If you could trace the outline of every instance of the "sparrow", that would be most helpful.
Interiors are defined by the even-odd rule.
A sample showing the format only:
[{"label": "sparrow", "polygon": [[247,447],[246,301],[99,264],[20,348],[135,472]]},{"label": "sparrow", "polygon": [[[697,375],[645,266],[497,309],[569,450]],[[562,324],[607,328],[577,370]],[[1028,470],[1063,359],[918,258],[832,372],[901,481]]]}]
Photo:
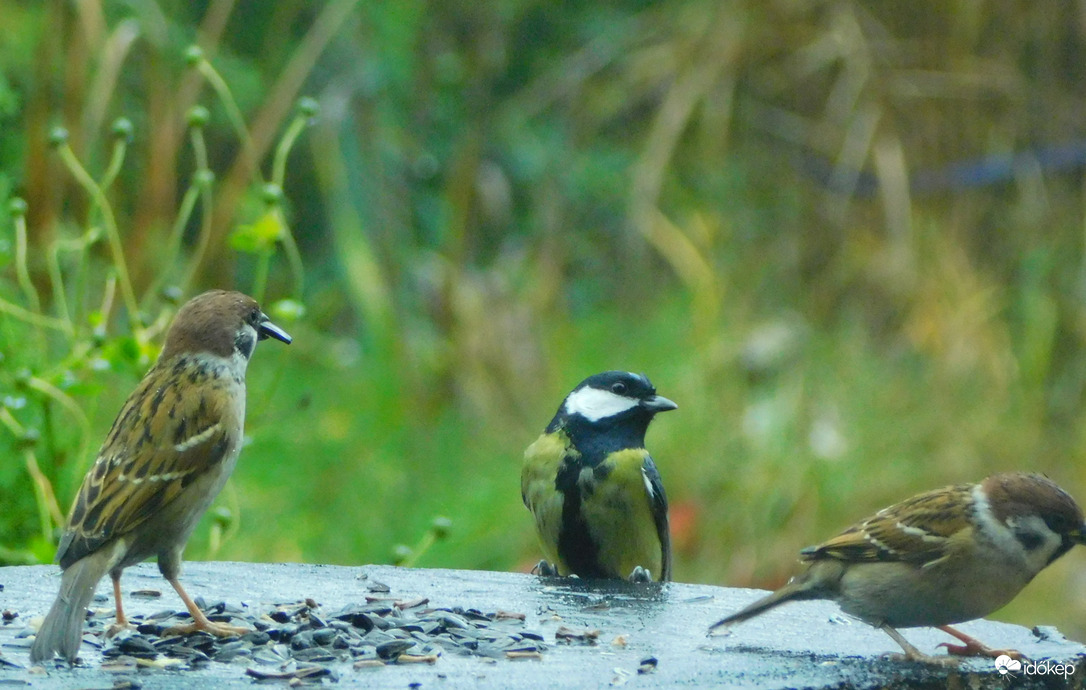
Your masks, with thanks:
[{"label": "sparrow", "polygon": [[620,371],[608,371],[587,378],[568,394],[544,432],[525,452],[521,478],[522,500],[533,515],[545,558],[534,570],[542,575],[576,575],[583,578],[629,579],[638,582],[670,580],[671,568],[668,505],[661,477],[644,444],[647,427],[657,413],[677,409],[676,403],[658,394],[646,376]]},{"label": "sparrow", "polygon": [[1003,473],[990,476],[979,483],[955,485],[923,493],[884,509],[821,544],[800,551],[805,569],[776,591],[712,625],[710,630],[748,620],[790,600],[833,599],[844,612],[886,632],[904,649],[906,659],[936,663],[955,663],[954,657],[933,657],[919,652],[896,629],[923,626],[936,627],[961,641],[962,645],[943,644],[952,655],[1023,657],[1017,651],[992,649],[950,625],[986,616],[1010,602],[1038,573],[1077,544],[1086,543],[1084,514],[1073,498],[1045,476],[1025,473]]},{"label": "sparrow", "polygon": [[221,636],[243,633],[246,629],[210,622],[178,582],[183,548],[199,520],[231,474],[240,452],[244,424],[246,367],[258,341],[271,337],[289,345],[291,337],[267,318],[254,299],[237,292],[213,290],[193,298],[181,307],[168,330],[160,356],[122,407],[81,486],[71,508],[56,557],[63,571],[59,593],[38,632],[30,650],[31,662],[37,664],[59,655],[72,664],[78,655],[86,609],[102,576],[109,572],[113,582],[117,626],[128,625],[121,603],[120,577],[124,568],[156,555],[160,572],[181,597],[194,622],[173,631],[182,634],[200,629]]}]

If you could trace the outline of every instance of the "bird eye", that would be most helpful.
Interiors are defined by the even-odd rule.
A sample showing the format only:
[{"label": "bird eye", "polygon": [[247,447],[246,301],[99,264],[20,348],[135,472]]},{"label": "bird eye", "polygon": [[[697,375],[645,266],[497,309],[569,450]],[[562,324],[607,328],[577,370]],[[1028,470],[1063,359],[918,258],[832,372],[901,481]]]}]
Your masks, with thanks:
[{"label": "bird eye", "polygon": [[621,382],[615,382],[611,387],[612,392],[618,395],[625,395],[627,391],[627,385]]}]

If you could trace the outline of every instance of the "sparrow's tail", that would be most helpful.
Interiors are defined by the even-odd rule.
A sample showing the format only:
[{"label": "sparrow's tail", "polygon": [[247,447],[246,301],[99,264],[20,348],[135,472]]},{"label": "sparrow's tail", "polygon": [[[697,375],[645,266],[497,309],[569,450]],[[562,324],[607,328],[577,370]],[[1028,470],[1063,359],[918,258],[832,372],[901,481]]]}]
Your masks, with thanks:
[{"label": "sparrow's tail", "polygon": [[708,630],[712,631],[718,628],[733,625],[747,620],[787,602],[805,600],[831,598],[832,594],[827,586],[827,579],[812,572],[813,568],[796,576],[786,585],[766,596],[754,602],[741,610],[722,619],[711,625]]},{"label": "sparrow's tail", "polygon": [[30,663],[37,664],[52,659],[55,652],[72,664],[77,657],[82,639],[82,632],[86,609],[94,593],[97,584],[106,571],[106,564],[103,559],[91,556],[78,561],[65,570],[62,577],[60,591],[36,636],[30,651]]}]

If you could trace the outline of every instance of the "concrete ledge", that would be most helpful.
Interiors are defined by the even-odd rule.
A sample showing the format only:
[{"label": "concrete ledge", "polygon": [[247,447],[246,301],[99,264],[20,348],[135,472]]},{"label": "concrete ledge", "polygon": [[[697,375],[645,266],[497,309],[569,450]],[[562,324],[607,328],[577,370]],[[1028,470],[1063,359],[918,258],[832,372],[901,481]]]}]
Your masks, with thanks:
[{"label": "concrete ledge", "polygon": [[[357,668],[350,662],[329,662],[330,675],[312,677],[337,680],[339,684],[395,688],[541,688],[710,686],[744,688],[882,688],[1009,687],[990,660],[970,659],[954,670],[885,658],[899,649],[885,634],[842,615],[832,603],[806,602],[791,604],[738,627],[728,636],[707,638],[707,625],[762,594],[756,591],[674,583],[662,586],[546,579],[516,573],[289,564],[187,562],[182,580],[189,592],[209,602],[221,600],[256,612],[260,606],[314,600],[326,617],[350,604],[365,604],[375,581],[390,586],[386,596],[401,600],[429,598],[428,606],[523,613],[525,621],[511,620],[509,629],[542,634],[546,649],[515,660],[443,653],[432,663],[394,663]],[[84,643],[81,668],[28,669],[27,622],[47,611],[60,583],[56,566],[0,567],[0,609],[11,612],[0,626],[0,687],[106,688],[127,680],[145,689],[187,687],[251,688],[254,679],[246,671],[258,664],[241,656],[228,663],[210,662],[191,669],[144,666],[105,670],[101,651]],[[1014,687],[1084,687],[1086,647],[1068,641],[1052,628],[1033,629],[979,620],[959,627],[992,646],[1016,648],[1033,660],[1077,666],[1071,676],[1018,676]],[[126,597],[126,613],[145,616],[182,606],[152,563],[126,570],[123,591],[160,590],[161,598]],[[902,632],[923,651],[934,654],[948,636],[931,629],[909,629]],[[596,640],[557,641],[556,632],[561,628],[599,630]],[[100,598],[93,606],[111,610],[112,600]],[[99,594],[108,592],[108,577],[99,587]]]}]

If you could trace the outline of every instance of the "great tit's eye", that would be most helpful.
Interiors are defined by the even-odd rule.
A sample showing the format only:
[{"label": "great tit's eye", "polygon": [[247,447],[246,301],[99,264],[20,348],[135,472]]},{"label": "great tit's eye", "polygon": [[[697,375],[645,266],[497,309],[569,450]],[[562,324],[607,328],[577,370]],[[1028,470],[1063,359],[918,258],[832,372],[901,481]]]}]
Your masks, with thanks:
[{"label": "great tit's eye", "polygon": [[618,395],[625,395],[627,391],[627,385],[621,382],[615,382],[611,387],[612,392]]}]

